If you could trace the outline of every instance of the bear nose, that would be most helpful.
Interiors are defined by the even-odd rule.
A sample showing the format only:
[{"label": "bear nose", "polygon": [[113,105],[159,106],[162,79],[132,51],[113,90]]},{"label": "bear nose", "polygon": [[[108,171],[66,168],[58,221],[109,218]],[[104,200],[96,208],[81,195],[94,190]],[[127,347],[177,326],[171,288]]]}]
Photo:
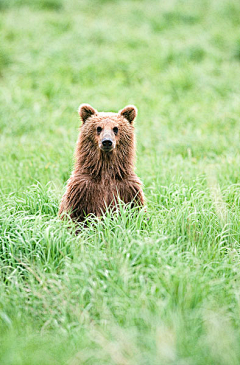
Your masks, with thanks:
[{"label": "bear nose", "polygon": [[102,144],[103,146],[108,148],[112,146],[113,143],[112,142],[110,139],[104,139],[103,141],[102,139]]}]

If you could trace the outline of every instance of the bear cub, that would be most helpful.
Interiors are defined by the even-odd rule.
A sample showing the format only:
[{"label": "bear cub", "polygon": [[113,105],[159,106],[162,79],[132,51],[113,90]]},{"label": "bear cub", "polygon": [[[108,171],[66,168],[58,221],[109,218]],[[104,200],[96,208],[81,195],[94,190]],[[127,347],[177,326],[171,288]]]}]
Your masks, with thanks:
[{"label": "bear cub", "polygon": [[105,212],[107,207],[113,208],[117,206],[119,197],[125,203],[131,203],[131,206],[138,206],[140,207],[144,205],[144,197],[140,180],[134,172],[135,144],[134,123],[137,113],[136,107],[132,105],[127,106],[117,113],[106,112],[99,112],[86,103],[79,106],[79,114],[82,122],[75,152],[75,168],[67,184],[66,192],[63,196],[60,206],[59,215],[63,218],[66,212],[75,222],[82,222],[89,213],[99,217]]}]

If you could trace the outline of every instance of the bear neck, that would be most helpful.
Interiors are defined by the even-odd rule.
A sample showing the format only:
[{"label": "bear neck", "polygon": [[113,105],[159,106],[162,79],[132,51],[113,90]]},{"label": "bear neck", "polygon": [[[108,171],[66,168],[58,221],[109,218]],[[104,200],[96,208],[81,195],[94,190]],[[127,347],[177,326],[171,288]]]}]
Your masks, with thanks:
[{"label": "bear neck", "polygon": [[106,153],[97,148],[89,148],[89,146],[79,142],[77,146],[76,155],[75,172],[78,173],[90,176],[92,178],[99,181],[103,180],[122,180],[134,174],[134,153],[130,151],[134,151],[134,145],[127,148],[123,148],[119,147],[111,152]]}]

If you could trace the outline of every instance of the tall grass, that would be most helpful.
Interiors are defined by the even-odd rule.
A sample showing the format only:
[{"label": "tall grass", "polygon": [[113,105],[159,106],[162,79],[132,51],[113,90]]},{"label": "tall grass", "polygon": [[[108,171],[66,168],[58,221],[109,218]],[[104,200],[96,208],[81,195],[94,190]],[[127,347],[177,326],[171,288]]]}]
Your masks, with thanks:
[{"label": "tall grass", "polygon": [[[0,0],[0,88],[1,115],[0,125],[0,363],[4,365],[63,364],[115,364],[120,365],[151,364],[222,364],[237,365],[240,361],[239,281],[240,277],[240,192],[239,169],[240,113],[239,92],[240,78],[239,45],[240,5],[232,0],[150,2],[144,1],[10,0]],[[122,206],[117,214],[108,213],[100,221],[90,217],[86,226],[80,226],[78,236],[72,223],[60,221],[57,216],[58,206],[73,165],[73,155],[79,124],[77,108],[84,101],[103,111],[116,111],[128,104],[136,104],[140,112],[136,123],[137,147],[137,172],[143,181],[147,204],[147,215],[143,210],[139,213]]]}]

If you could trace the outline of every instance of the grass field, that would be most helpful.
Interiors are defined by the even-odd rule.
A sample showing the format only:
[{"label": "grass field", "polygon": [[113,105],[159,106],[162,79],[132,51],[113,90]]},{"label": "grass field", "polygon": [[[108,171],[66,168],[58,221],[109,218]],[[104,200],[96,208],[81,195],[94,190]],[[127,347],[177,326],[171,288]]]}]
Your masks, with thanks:
[{"label": "grass field", "polygon": [[[0,365],[87,364],[148,365],[200,365],[205,364],[236,365],[240,363],[240,63],[240,3],[235,0],[144,1],[76,0],[0,0],[0,224]],[[77,237],[57,216],[58,206],[73,165],[73,153],[80,123],[77,112],[80,103],[88,103],[100,111],[117,111],[128,104],[135,104],[139,111],[136,124],[137,146],[137,173],[143,182],[147,201],[149,222],[143,213],[129,213],[129,208],[123,208],[121,214],[112,218],[109,214],[100,222],[92,221]]]}]

